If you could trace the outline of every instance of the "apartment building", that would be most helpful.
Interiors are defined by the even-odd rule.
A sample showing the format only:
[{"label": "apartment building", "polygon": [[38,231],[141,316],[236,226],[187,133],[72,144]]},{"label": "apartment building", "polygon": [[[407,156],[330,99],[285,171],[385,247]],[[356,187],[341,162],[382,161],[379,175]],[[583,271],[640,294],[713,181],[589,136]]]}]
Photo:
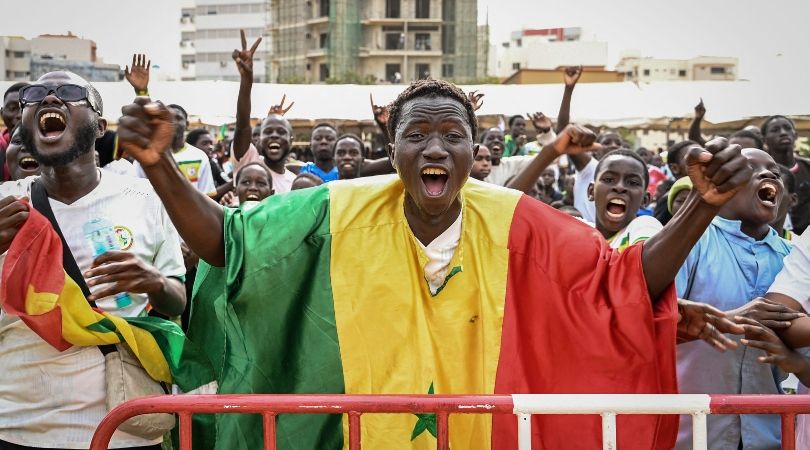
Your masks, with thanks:
[{"label": "apartment building", "polygon": [[640,56],[635,54],[629,54],[624,56],[616,66],[616,71],[625,73],[627,80],[637,82],[670,81],[733,81],[737,79],[737,73],[738,59],[731,57],[712,57],[702,56],[686,60],[674,59],[660,59]]},{"label": "apartment building", "polygon": [[29,40],[19,36],[0,36],[0,80],[9,81],[26,81],[35,80],[46,73],[58,70],[67,70],[75,73],[90,81],[118,81],[121,77],[120,66],[113,64],[105,64],[102,59],[97,56],[97,44],[92,40],[80,38],[71,33],[64,35],[41,35]]},{"label": "apartment building", "polygon": [[499,52],[497,66],[497,76],[501,78],[507,78],[521,71],[530,70],[552,71],[565,66],[579,65],[595,68],[603,68],[607,65],[608,57],[608,43],[597,41],[583,32],[582,28],[576,27],[570,28],[525,29],[512,32],[509,41],[502,43]]},{"label": "apartment building", "polygon": [[448,78],[463,82],[484,76],[485,64],[478,64],[479,45],[476,0],[270,0],[271,13],[272,56],[268,63],[269,80],[280,83],[301,82],[408,83],[414,80],[430,76]]}]

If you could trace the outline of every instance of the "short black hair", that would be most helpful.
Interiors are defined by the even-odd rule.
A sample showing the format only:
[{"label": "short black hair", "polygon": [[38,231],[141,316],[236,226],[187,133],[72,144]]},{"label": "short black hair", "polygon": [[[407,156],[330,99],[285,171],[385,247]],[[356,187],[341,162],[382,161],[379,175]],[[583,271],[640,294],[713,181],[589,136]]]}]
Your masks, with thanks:
[{"label": "short black hair", "polygon": [[501,131],[499,127],[495,126],[494,127],[490,127],[485,129],[481,134],[479,141],[479,142],[483,144],[485,140],[490,132],[490,131],[495,130]]},{"label": "short black hair", "polygon": [[188,132],[185,142],[191,145],[196,147],[198,140],[205,134],[211,134],[207,129],[203,128],[197,128],[199,129],[194,129]]},{"label": "short black hair", "polygon": [[5,103],[5,101],[8,95],[15,92],[19,92],[22,88],[27,86],[31,84],[28,82],[18,82],[13,84],[5,91],[3,98],[3,102]]},{"label": "short black hair", "polygon": [[790,123],[794,131],[796,130],[795,124],[792,120],[785,116],[781,115],[774,115],[766,119],[761,126],[760,131],[763,137],[766,135],[767,128],[770,123],[775,120],[780,119],[784,119]]},{"label": "short black hair", "polygon": [[471,133],[471,140],[478,134],[478,124],[473,106],[465,93],[455,85],[443,80],[429,79],[417,80],[407,87],[394,101],[389,108],[389,120],[387,126],[387,130],[391,141],[393,142],[395,137],[397,127],[401,119],[402,109],[407,102],[416,98],[429,97],[446,97],[457,101],[462,104],[466,111]]},{"label": "short black hair", "polygon": [[640,164],[642,168],[645,191],[649,184],[649,174],[646,164],[636,152],[626,149],[621,148],[609,152],[600,159],[596,167],[594,174],[595,174],[594,178],[598,177],[602,166],[607,159],[613,156],[628,157],[635,160]]},{"label": "short black hair", "polygon": [[688,148],[694,145],[700,145],[696,142],[691,140],[685,140],[672,145],[667,152],[667,164],[680,164],[680,161],[683,159],[684,153]]},{"label": "short black hair", "polygon": [[732,138],[739,138],[750,139],[754,141],[757,149],[764,150],[764,143],[761,137],[757,134],[751,131],[743,129],[735,132],[729,136],[729,140]]},{"label": "short black hair", "polygon": [[328,123],[324,122],[322,122],[317,124],[312,128],[312,132],[319,128],[328,128],[335,132],[337,134],[338,132],[336,128],[332,125]]},{"label": "short black hair", "polygon": [[365,144],[360,137],[355,134],[351,133],[345,133],[339,136],[338,136],[335,142],[336,146],[338,142],[342,140],[347,139],[353,140],[360,144],[361,150],[365,150]]},{"label": "short black hair", "polygon": [[254,166],[259,167],[265,171],[267,175],[270,187],[272,188],[273,184],[273,180],[270,171],[265,164],[255,161],[247,164],[239,168],[235,175],[235,184],[238,185],[242,171],[246,168]]},{"label": "short black hair", "polygon": [[796,180],[795,176],[788,167],[781,164],[777,164],[779,168],[781,177],[782,177],[785,185],[785,187],[790,194],[796,193]]},{"label": "short black hair", "polygon": [[188,120],[188,114],[184,108],[179,105],[175,104],[170,104],[166,107],[179,110],[183,115],[185,118],[187,122]]},{"label": "short black hair", "polygon": [[640,147],[634,151],[639,155],[644,154],[654,154],[653,152],[644,147]]},{"label": "short black hair", "polygon": [[517,119],[523,119],[523,116],[519,115],[514,115],[509,118],[508,123],[509,127],[512,127],[514,123]]}]

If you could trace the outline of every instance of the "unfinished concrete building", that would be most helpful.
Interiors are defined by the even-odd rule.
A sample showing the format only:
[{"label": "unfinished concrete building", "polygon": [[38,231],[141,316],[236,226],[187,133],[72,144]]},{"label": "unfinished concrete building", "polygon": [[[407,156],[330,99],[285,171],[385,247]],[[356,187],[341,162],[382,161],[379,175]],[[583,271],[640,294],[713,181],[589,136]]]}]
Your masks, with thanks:
[{"label": "unfinished concrete building", "polygon": [[287,83],[345,82],[352,83],[405,83],[428,76],[446,78],[464,82],[485,76],[478,62],[477,0],[270,0],[271,16],[270,32],[273,45],[270,59],[267,63],[270,82]]}]

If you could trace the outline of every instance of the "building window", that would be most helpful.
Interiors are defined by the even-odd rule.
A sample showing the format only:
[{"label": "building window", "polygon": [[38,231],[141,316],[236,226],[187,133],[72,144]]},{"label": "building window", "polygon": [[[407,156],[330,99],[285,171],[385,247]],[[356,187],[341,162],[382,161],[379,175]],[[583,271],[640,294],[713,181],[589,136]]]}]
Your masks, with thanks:
[{"label": "building window", "polygon": [[400,13],[400,8],[401,0],[386,0],[386,18],[400,18],[401,14]]},{"label": "building window", "polygon": [[195,60],[196,56],[194,55],[183,55],[182,58],[182,63],[187,64],[195,63]]},{"label": "building window", "polygon": [[643,71],[643,75],[646,76],[650,76],[650,69],[644,69]]},{"label": "building window", "polygon": [[5,49],[5,56],[8,58],[12,57],[11,56],[11,51],[7,49],[6,51]]},{"label": "building window", "polygon": [[520,70],[520,63],[513,63],[512,65],[512,69],[516,71],[519,70]]},{"label": "building window", "polygon": [[516,47],[522,47],[522,39],[517,39],[516,42]]},{"label": "building window", "polygon": [[399,83],[402,81],[401,70],[401,64],[385,64],[385,70],[386,80],[393,83]]},{"label": "building window", "polygon": [[26,56],[25,52],[21,51],[14,51],[13,54],[14,58],[23,58]]},{"label": "building window", "polygon": [[404,33],[386,33],[385,38],[385,50],[400,50],[404,49],[404,43],[405,37]]},{"label": "building window", "polygon": [[430,17],[430,0],[416,0],[416,10],[415,17],[418,19],[426,19]]},{"label": "building window", "polygon": [[320,17],[328,17],[330,12],[330,0],[320,0]]},{"label": "building window", "polygon": [[687,74],[686,70],[679,70],[678,72],[678,76],[682,78],[685,78]]},{"label": "building window", "polygon": [[431,39],[431,35],[428,33],[415,33],[415,50],[423,50],[428,51],[432,50]]},{"label": "building window", "polygon": [[454,76],[454,65],[450,63],[446,63],[442,65],[442,77],[451,78]]},{"label": "building window", "polygon": [[710,69],[710,73],[714,75],[722,75],[726,74],[726,68],[724,67],[711,67]]},{"label": "building window", "polygon": [[321,33],[319,39],[319,48],[323,49],[328,47],[328,33]]},{"label": "building window", "polygon": [[430,71],[430,64],[419,63],[415,65],[415,77],[419,79],[426,79],[431,76]]},{"label": "building window", "polygon": [[329,77],[329,68],[327,64],[321,63],[319,66],[319,80],[322,82],[326,81]]}]

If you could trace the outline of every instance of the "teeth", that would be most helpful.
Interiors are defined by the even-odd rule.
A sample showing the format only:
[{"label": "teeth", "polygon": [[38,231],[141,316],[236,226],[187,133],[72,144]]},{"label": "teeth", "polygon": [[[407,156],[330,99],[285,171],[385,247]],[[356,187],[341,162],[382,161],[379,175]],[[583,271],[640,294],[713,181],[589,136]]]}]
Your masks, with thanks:
[{"label": "teeth", "polygon": [[624,205],[626,205],[626,203],[624,200],[620,199],[614,199],[608,202],[611,204]]},{"label": "teeth", "polygon": [[51,113],[46,113],[41,116],[40,119],[40,126],[44,126],[46,119],[53,118],[58,119],[63,125],[64,123],[64,119],[62,115],[57,113],[49,112]]},{"label": "teeth", "polygon": [[424,168],[422,172],[423,175],[447,175],[447,173],[444,169],[438,168]]}]

